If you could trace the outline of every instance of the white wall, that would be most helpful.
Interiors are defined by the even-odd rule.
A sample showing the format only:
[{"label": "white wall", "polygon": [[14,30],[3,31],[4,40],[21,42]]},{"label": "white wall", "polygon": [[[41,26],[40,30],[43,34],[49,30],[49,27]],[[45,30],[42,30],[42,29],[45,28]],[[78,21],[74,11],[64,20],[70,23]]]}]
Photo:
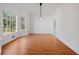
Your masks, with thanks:
[{"label": "white wall", "polygon": [[0,38],[1,36],[1,10],[0,12]]},{"label": "white wall", "polygon": [[[1,23],[0,24],[0,41],[1,43]],[[1,18],[0,17],[0,22],[1,22]],[[0,44],[0,45],[1,45],[2,44]]]},{"label": "white wall", "polygon": [[37,15],[33,15],[32,18],[32,32],[30,33],[53,33],[53,29],[54,27],[53,23],[54,19],[53,20],[53,15],[44,16],[40,19],[41,18]]},{"label": "white wall", "polygon": [[56,11],[55,20],[56,18],[56,35],[61,38],[62,41],[74,50],[78,53],[79,53],[79,25],[78,27],[79,23],[79,4],[62,4]]}]

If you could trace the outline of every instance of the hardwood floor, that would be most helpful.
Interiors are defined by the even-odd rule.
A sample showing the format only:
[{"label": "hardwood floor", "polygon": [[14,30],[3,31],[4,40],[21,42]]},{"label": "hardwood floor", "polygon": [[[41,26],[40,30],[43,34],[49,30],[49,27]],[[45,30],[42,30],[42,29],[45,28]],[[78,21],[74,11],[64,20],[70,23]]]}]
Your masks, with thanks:
[{"label": "hardwood floor", "polygon": [[2,47],[2,55],[77,55],[74,51],[69,48],[64,44],[60,41],[54,36],[50,34],[37,34],[35,35],[30,35],[19,38],[18,38],[15,40],[7,44]]}]

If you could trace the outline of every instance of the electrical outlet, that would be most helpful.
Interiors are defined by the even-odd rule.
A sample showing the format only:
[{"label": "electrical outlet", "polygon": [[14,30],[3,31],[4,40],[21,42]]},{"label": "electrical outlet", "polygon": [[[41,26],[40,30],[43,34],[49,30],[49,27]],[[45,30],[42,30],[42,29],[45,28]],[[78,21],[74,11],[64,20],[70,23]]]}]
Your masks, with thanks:
[{"label": "electrical outlet", "polygon": [[12,36],[12,38],[15,38],[15,36]]}]

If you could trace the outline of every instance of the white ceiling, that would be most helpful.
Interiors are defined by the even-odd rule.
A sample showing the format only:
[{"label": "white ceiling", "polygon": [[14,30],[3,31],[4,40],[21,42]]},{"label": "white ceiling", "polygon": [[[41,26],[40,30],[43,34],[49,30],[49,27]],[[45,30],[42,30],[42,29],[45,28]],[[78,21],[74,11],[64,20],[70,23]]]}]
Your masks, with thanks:
[{"label": "white ceiling", "polygon": [[42,14],[44,15],[48,15],[52,14],[56,11],[56,7],[57,8],[62,4],[58,3],[44,3],[42,7]]},{"label": "white ceiling", "polygon": [[[40,4],[38,3],[0,3],[0,7],[6,9],[4,8],[9,9],[11,9],[12,7],[13,10],[18,9],[16,10],[21,11],[25,13],[25,12],[29,12],[33,14],[34,13],[38,14],[37,13],[39,14],[40,12]],[[48,15],[54,12],[55,12],[56,8],[61,4],[55,3],[43,3],[42,8],[42,13],[43,15],[47,15],[48,13]]]}]

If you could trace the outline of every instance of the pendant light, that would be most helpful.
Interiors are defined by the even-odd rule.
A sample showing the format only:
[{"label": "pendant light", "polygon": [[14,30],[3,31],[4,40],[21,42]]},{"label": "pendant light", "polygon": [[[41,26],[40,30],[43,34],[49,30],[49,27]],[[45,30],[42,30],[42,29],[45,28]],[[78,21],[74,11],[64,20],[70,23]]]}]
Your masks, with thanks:
[{"label": "pendant light", "polygon": [[42,18],[42,3],[40,3],[40,21]]}]

